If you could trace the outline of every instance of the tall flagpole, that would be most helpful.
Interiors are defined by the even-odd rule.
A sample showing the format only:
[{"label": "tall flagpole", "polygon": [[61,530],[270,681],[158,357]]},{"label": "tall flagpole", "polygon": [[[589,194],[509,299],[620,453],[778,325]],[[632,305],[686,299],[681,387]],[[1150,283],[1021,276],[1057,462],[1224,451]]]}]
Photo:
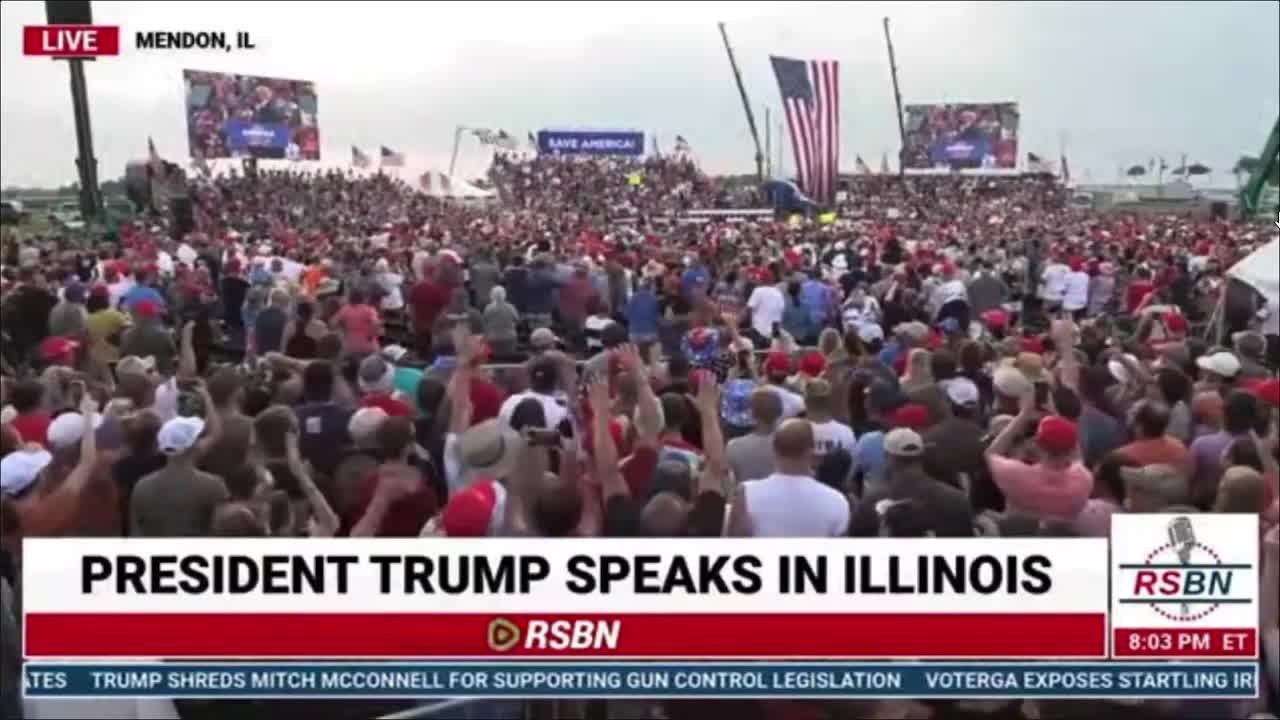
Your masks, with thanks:
[{"label": "tall flagpole", "polygon": [[773,164],[771,148],[771,132],[770,109],[767,104],[764,109],[765,111],[765,148],[764,153],[766,165],[766,177],[773,178]]},{"label": "tall flagpole", "polygon": [[785,152],[786,141],[785,130],[785,125],[780,121],[778,124],[778,158],[779,176],[785,177],[786,173]]},{"label": "tall flagpole", "polygon": [[755,146],[755,153],[754,157],[758,182],[764,182],[763,155],[753,113],[746,93],[744,84],[731,47],[729,41],[725,27],[725,23],[719,22],[718,26],[741,99],[751,135]]},{"label": "tall flagpole", "polygon": [[890,67],[892,84],[894,95],[900,139],[899,160],[899,175],[904,175],[905,165],[906,141],[902,102],[899,85],[895,56],[889,29],[889,17],[884,17],[883,25]]}]

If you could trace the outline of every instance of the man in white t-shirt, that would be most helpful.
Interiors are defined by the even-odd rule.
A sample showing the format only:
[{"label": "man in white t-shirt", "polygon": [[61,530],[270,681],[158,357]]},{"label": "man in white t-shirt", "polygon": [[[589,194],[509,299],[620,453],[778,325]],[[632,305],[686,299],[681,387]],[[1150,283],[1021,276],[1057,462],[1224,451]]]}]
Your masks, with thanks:
[{"label": "man in white t-shirt", "polygon": [[845,495],[813,478],[815,442],[813,428],[807,420],[792,419],[784,422],[775,433],[773,444],[777,471],[765,478],[739,484],[730,513],[730,534],[737,536],[768,537],[842,537],[848,532],[850,518],[850,504]]},{"label": "man in white t-shirt", "polygon": [[526,399],[535,399],[542,407],[546,423],[545,428],[556,428],[568,415],[567,407],[557,399],[556,394],[559,383],[559,374],[556,358],[543,355],[532,360],[529,370],[530,386],[528,391],[512,395],[505,400],[499,409],[499,417],[503,427],[510,427],[512,416],[519,405]]},{"label": "man in white t-shirt", "polygon": [[785,306],[785,298],[779,288],[774,285],[763,285],[754,289],[748,300],[747,304],[751,317],[751,327],[758,334],[760,339],[767,341],[771,337],[774,324],[781,322]]},{"label": "man in white t-shirt", "polygon": [[1042,281],[1039,293],[1040,298],[1044,301],[1046,311],[1055,310],[1063,301],[1066,291],[1067,276],[1072,272],[1069,267],[1055,258],[1045,268],[1042,274]]},{"label": "man in white t-shirt", "polygon": [[851,460],[856,447],[856,438],[850,427],[834,419],[831,406],[832,386],[826,379],[818,378],[806,383],[804,396],[806,416],[812,426],[815,444],[815,455],[819,464],[825,456],[842,449],[849,452]]},{"label": "man in white t-shirt", "polygon": [[1082,320],[1089,303],[1089,291],[1091,278],[1085,270],[1083,261],[1077,259],[1073,261],[1069,272],[1066,277],[1064,285],[1063,307],[1065,311],[1076,314],[1076,321]]}]

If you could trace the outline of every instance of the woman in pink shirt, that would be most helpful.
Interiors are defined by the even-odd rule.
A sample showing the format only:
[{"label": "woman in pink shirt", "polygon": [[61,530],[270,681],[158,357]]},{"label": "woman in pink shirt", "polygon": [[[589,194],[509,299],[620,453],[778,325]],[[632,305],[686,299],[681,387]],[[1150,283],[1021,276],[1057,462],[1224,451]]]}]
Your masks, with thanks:
[{"label": "woman in pink shirt", "polygon": [[363,355],[379,352],[379,341],[382,331],[382,323],[376,309],[365,302],[365,296],[361,291],[353,289],[349,294],[348,301],[331,319],[332,327],[343,335],[345,350],[350,354]]}]

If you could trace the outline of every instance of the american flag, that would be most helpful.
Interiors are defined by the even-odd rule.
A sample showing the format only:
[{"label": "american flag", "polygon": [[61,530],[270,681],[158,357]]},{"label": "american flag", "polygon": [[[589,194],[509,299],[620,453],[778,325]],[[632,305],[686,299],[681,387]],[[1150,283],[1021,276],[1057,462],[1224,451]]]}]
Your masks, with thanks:
[{"label": "american flag", "polygon": [[829,204],[833,201],[837,182],[839,151],[839,108],[838,61],[807,61],[771,56],[771,61],[779,86],[795,156],[799,184],[802,190],[820,204]]},{"label": "american flag", "polygon": [[404,155],[393,151],[386,146],[381,146],[381,165],[387,167],[402,167],[404,164]]},{"label": "american flag", "polygon": [[353,145],[351,149],[352,156],[351,161],[352,166],[359,168],[368,168],[371,163],[371,159],[357,147]]},{"label": "american flag", "polygon": [[860,155],[856,155],[855,164],[856,172],[860,174],[871,174],[871,170]]}]

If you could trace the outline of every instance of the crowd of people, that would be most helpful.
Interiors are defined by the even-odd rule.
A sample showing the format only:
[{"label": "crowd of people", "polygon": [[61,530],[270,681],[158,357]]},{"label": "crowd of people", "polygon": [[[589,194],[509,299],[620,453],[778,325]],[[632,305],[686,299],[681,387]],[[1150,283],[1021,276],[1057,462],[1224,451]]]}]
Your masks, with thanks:
[{"label": "crowd of people", "polygon": [[[23,717],[17,700],[21,538],[58,536],[190,537],[645,536],[855,537],[1106,536],[1114,513],[1255,513],[1262,527],[1264,692],[1257,702],[666,702],[645,711],[671,718],[1067,718],[1115,712],[1130,718],[1240,717],[1276,708],[1277,615],[1280,308],[1245,291],[1226,292],[1225,269],[1274,237],[1266,227],[1179,216],[1104,215],[1070,206],[1068,191],[1051,178],[858,176],[845,182],[834,222],[804,216],[691,222],[687,210],[747,207],[755,198],[704,175],[689,161],[498,157],[489,177],[505,202],[481,206],[440,202],[384,174],[270,172],[222,174],[192,186],[197,230],[177,239],[160,217],[83,246],[55,237],[7,243],[3,253],[2,598],[5,717]],[[286,704],[181,704],[171,717],[276,716]],[[307,704],[309,717],[371,717],[367,703]],[[470,708],[473,717],[521,717],[521,704],[493,702]],[[1202,331],[1223,295],[1221,333]],[[562,711],[604,718],[598,702]]]}]

